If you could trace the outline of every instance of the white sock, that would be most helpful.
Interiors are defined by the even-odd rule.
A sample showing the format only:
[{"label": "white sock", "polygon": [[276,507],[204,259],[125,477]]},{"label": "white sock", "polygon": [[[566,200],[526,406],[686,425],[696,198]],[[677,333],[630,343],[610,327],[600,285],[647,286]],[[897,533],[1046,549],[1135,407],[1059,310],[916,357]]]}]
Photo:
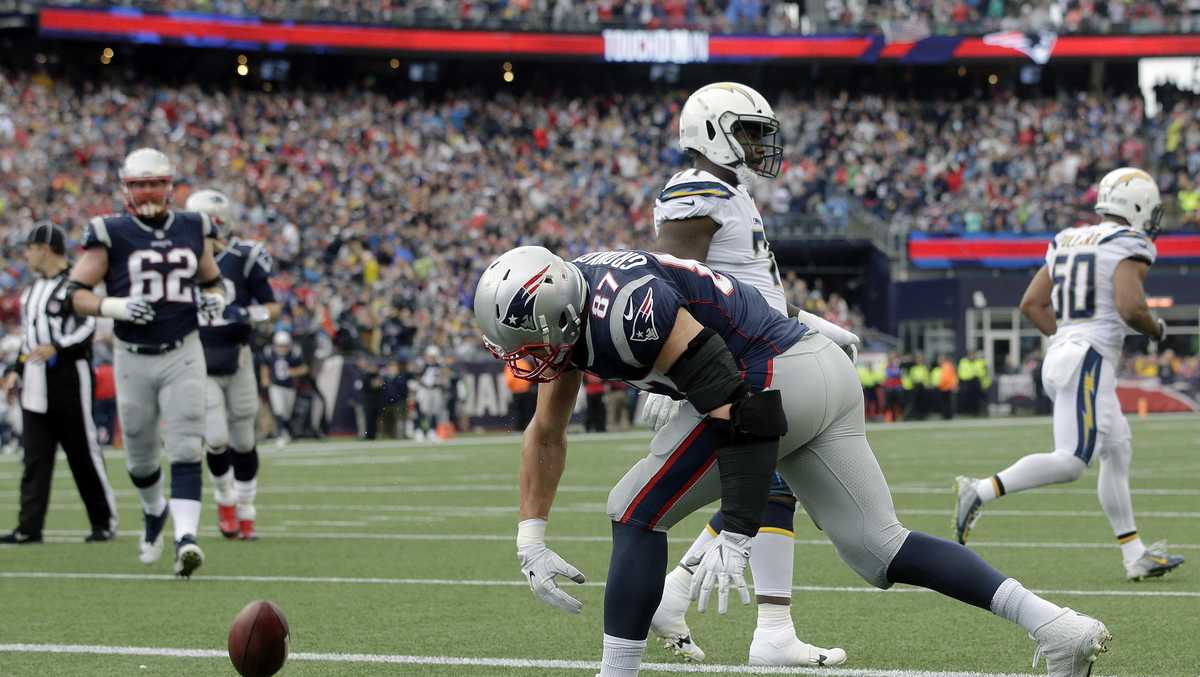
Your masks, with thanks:
[{"label": "white sock", "polygon": [[634,640],[619,638],[603,634],[603,656],[599,677],[637,677],[646,646],[646,640]]},{"label": "white sock", "polygon": [[757,631],[761,631],[765,634],[774,635],[786,635],[792,637],[796,636],[791,613],[791,605],[785,605],[760,603],[758,606]]},{"label": "white sock", "polygon": [[995,476],[976,480],[974,484],[974,488],[981,501],[985,504],[999,497],[999,488],[996,482]]},{"label": "white sock", "polygon": [[1014,579],[1010,578],[1004,581],[994,594],[990,607],[995,614],[1017,624],[1031,635],[1039,628],[1052,620],[1064,610],[1030,592]]},{"label": "white sock", "polygon": [[156,516],[161,515],[167,504],[163,492],[163,485],[161,477],[154,484],[147,487],[134,487],[137,491],[142,507],[144,513]]},{"label": "white sock", "polygon": [[1000,472],[996,476],[1002,484],[1006,494],[1018,492],[1051,484],[1075,481],[1086,471],[1086,465],[1081,459],[1066,451],[1057,451],[1050,453],[1030,454],[1020,459],[1010,467]]},{"label": "white sock", "polygon": [[793,570],[795,550],[794,536],[760,530],[752,542],[750,562],[755,594],[760,596],[791,597],[792,593]]},{"label": "white sock", "polygon": [[233,484],[235,489],[237,509],[237,516],[239,520],[254,520],[256,517],[256,509],[254,505],[257,489],[257,479],[255,478],[248,481],[235,480]]},{"label": "white sock", "polygon": [[177,542],[185,535],[195,538],[198,534],[198,529],[201,507],[201,501],[189,499],[170,498],[170,504],[175,538]]},{"label": "white sock", "polygon": [[1129,563],[1139,558],[1144,554],[1146,549],[1136,530],[1130,534],[1118,538],[1124,562]]},{"label": "white sock", "polygon": [[681,560],[683,563],[693,558],[699,558],[706,552],[718,533],[713,530],[707,523],[704,528],[684,555]]},{"label": "white sock", "polygon": [[214,499],[217,505],[224,506],[230,506],[235,504],[235,498],[233,494],[233,472],[230,468],[222,476],[211,475],[214,493]]}]

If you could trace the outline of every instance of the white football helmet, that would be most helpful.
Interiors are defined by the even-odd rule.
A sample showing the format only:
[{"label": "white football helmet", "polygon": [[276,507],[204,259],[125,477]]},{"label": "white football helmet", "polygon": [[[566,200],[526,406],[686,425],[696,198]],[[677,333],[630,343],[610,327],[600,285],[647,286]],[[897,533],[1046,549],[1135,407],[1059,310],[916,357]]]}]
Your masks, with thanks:
[{"label": "white football helmet", "polygon": [[1132,167],[1124,167],[1112,171],[1105,175],[1099,183],[1097,201],[1094,209],[1097,213],[1121,217],[1127,221],[1133,229],[1141,231],[1153,240],[1158,234],[1163,213],[1159,190],[1153,178],[1145,171]]},{"label": "white football helmet", "polygon": [[280,330],[274,333],[272,342],[275,347],[282,349],[290,347],[292,343],[292,337],[288,332]]},{"label": "white football helmet", "polygon": [[587,294],[587,284],[578,268],[542,247],[522,246],[503,254],[489,265],[476,286],[473,313],[482,332],[484,345],[495,357],[508,363],[516,377],[535,382],[549,382],[570,368],[571,353],[583,330],[582,315]]},{"label": "white football helmet", "polygon": [[[136,215],[150,218],[160,216],[166,212],[170,200],[173,182],[173,168],[167,156],[158,150],[150,148],[141,148],[133,151],[127,155],[119,171],[119,175],[122,182],[127,208]],[[144,186],[148,184],[156,184],[165,183],[150,190]],[[133,190],[139,192],[135,197]]]},{"label": "white football helmet", "polygon": [[740,183],[751,183],[755,174],[768,178],[775,178],[779,173],[782,161],[782,146],[777,143],[779,123],[766,99],[755,90],[745,85],[729,82],[720,82],[702,87],[690,96],[682,109],[679,122],[680,146],[685,150],[693,150],[713,162],[737,172]]},{"label": "white football helmet", "polygon": [[204,189],[191,194],[186,201],[185,210],[206,213],[216,227],[219,235],[222,240],[228,241],[231,235],[234,218],[234,206],[232,202],[225,194],[213,189]]}]

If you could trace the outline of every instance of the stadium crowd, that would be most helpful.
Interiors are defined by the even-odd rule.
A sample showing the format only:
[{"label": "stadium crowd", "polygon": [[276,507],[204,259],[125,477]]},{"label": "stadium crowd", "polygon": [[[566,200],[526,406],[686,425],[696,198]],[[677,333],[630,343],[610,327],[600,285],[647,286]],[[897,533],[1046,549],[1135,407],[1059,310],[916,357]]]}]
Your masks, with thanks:
[{"label": "stadium crowd", "polygon": [[[65,224],[76,243],[89,217],[121,209],[116,169],[127,149],[144,144],[164,148],[177,164],[177,206],[197,188],[218,187],[246,208],[238,229],[244,237],[266,241],[278,265],[275,289],[287,308],[278,328],[292,333],[308,355],[363,352],[382,362],[415,363],[428,346],[439,346],[449,362],[482,356],[469,309],[473,282],[492,253],[533,241],[573,256],[597,248],[652,247],[652,206],[661,184],[688,160],[674,145],[678,96],[634,94],[579,98],[451,93],[434,102],[415,96],[396,99],[366,89],[336,92],[299,89],[286,94],[234,89],[212,91],[189,85],[134,92],[134,85],[57,80],[48,75],[0,71],[0,243],[6,264],[0,270],[0,319],[11,325],[23,271],[19,249],[23,235],[38,218]],[[1105,169],[1121,164],[1154,166],[1161,160],[1180,171],[1165,174],[1164,184],[1193,215],[1200,199],[1187,177],[1200,161],[1200,124],[1187,104],[1148,122],[1138,98],[1099,99],[1084,95],[1027,100],[999,96],[982,104],[818,95],[813,100],[781,99],[777,108],[787,155],[780,179],[754,188],[768,224],[802,213],[843,228],[855,204],[893,222],[933,232],[1043,232],[1070,225],[1090,210],[1092,185]],[[791,274],[786,280],[792,302],[860,332],[862,319],[836,290]],[[1162,159],[1140,139],[1164,138]]]},{"label": "stadium crowd", "polygon": [[687,27],[719,32],[764,32],[774,34],[806,32],[883,32],[901,39],[1005,30],[1045,30],[1063,32],[1152,31],[1188,31],[1200,29],[1200,1],[1187,0],[899,0],[890,3],[865,0],[623,0],[423,0],[403,2],[395,0],[353,0],[348,2],[325,0],[116,0],[110,1],[78,0],[52,3],[97,6],[132,6],[153,11],[191,11],[280,19],[382,24],[498,27],[563,30],[593,30],[597,27],[664,28]]}]

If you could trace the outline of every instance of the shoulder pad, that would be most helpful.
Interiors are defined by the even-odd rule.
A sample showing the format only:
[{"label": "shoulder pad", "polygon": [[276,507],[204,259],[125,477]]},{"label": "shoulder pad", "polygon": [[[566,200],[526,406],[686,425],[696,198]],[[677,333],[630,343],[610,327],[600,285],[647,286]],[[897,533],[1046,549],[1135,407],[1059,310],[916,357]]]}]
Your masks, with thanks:
[{"label": "shoulder pad", "polygon": [[110,247],[112,243],[108,228],[110,216],[107,217],[99,216],[90,220],[85,228],[84,241],[84,248],[90,248],[99,246]]},{"label": "shoulder pad", "polygon": [[715,181],[690,181],[669,186],[662,191],[657,199],[661,202],[665,202],[676,199],[691,197],[711,197],[723,199],[731,199],[735,193],[725,184]]},{"label": "shoulder pad", "polygon": [[1140,239],[1149,242],[1149,238],[1144,234],[1139,231],[1134,230],[1130,228],[1120,228],[1105,236],[1097,243],[1102,245],[1119,238],[1131,238]]}]

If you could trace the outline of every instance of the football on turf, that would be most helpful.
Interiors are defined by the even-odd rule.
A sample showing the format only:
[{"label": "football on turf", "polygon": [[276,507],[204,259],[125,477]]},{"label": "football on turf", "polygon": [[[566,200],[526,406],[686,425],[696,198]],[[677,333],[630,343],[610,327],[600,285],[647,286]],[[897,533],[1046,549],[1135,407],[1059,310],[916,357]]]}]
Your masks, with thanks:
[{"label": "football on turf", "polygon": [[228,651],[232,664],[242,677],[270,677],[281,669],[287,657],[290,633],[288,623],[279,607],[269,601],[257,600],[250,603],[237,614],[230,629],[228,639]]}]

